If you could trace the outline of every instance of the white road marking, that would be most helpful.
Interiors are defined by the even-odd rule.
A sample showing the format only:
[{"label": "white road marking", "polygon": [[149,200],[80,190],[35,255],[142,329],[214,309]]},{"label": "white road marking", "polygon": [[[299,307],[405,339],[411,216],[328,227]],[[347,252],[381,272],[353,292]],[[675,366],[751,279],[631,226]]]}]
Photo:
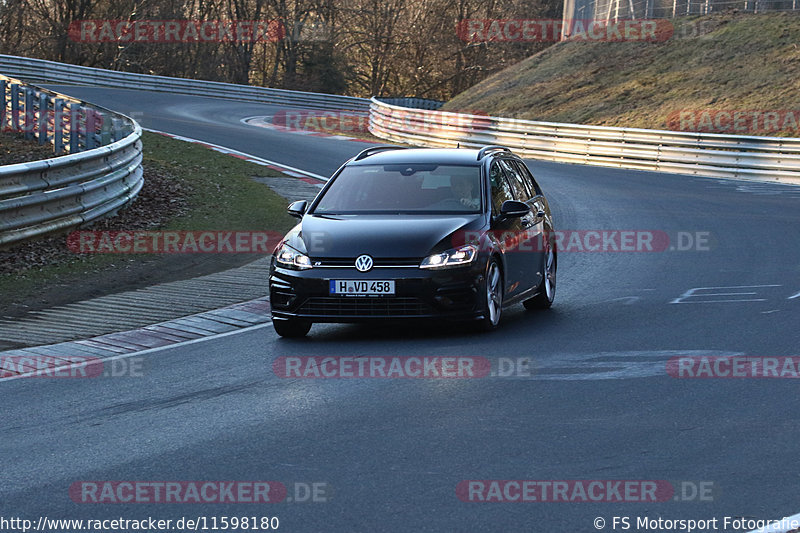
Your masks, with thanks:
[{"label": "white road marking", "polygon": [[794,299],[800,297],[800,292],[799,292],[795,294],[794,295],[789,297],[788,299]]},{"label": "white road marking", "polygon": [[532,359],[530,377],[522,378],[537,381],[587,381],[632,379],[658,377],[668,377],[667,362],[672,358],[678,357],[717,356],[739,356],[745,354],[738,352],[727,352],[715,350],[645,350],[637,351],[602,352],[590,354],[555,354],[551,357]]},{"label": "white road marking", "polygon": [[731,296],[753,296],[759,293],[752,291],[720,292],[714,293],[698,292],[710,290],[718,291],[723,290],[749,289],[780,287],[782,285],[770,284],[767,285],[733,286],[711,287],[696,287],[690,289],[677,298],[669,302],[671,304],[694,303],[717,303],[766,301],[766,298],[743,298],[731,299],[709,300],[688,300],[689,298],[698,297]]},{"label": "white road marking", "polygon": [[639,299],[640,301],[640,297],[636,296],[628,296],[626,297],[622,297],[609,300],[607,301],[612,302],[621,302],[625,305],[630,305],[636,303]]},{"label": "white road marking", "polygon": [[[273,326],[272,321],[247,327],[210,336],[202,337],[172,344],[143,350],[137,352],[125,353],[109,357],[98,357],[102,362],[118,360],[157,352],[173,348],[191,345],[198,343],[221,338],[240,333],[252,331],[262,328]],[[0,378],[0,382],[11,381],[19,379],[32,377],[43,374],[49,374],[58,372],[85,365],[85,361],[83,362],[68,364],[57,367],[52,367],[4,378]]]},{"label": "white road marking", "polygon": [[792,178],[788,178],[789,181],[773,181],[751,180],[736,178],[710,178],[718,184],[717,186],[707,186],[707,188],[716,189],[729,189],[732,184],[736,191],[749,194],[762,195],[772,195],[788,193],[790,197],[797,197],[799,183]]}]

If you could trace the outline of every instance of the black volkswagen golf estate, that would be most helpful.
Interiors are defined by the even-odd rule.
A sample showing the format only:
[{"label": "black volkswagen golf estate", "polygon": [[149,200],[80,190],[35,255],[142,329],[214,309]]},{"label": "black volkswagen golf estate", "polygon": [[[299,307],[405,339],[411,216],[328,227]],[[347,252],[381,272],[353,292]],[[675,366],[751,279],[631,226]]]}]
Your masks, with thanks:
[{"label": "black volkswagen golf estate", "polygon": [[557,261],[553,221],[547,200],[524,162],[507,148],[489,145],[481,149],[408,149],[392,146],[379,146],[366,149],[340,167],[312,202],[300,201],[290,204],[289,213],[301,220],[276,247],[270,266],[269,284],[273,324],[280,336],[295,337],[307,335],[313,322],[356,322],[393,319],[439,319],[476,321],[484,329],[492,329],[499,324],[503,308],[521,302],[528,308],[550,308],[555,294]]}]

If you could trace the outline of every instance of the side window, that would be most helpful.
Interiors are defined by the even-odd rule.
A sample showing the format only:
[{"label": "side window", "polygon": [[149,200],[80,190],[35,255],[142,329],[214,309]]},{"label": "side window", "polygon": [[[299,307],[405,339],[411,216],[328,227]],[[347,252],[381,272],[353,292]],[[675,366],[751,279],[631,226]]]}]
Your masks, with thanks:
[{"label": "side window", "polygon": [[507,200],[515,200],[511,187],[506,179],[503,171],[497,162],[493,162],[490,168],[490,177],[492,201],[492,212],[494,215],[498,214],[503,203]]},{"label": "side window", "polygon": [[522,177],[513,161],[505,160],[501,160],[500,164],[504,169],[514,192],[516,199],[524,202],[531,198],[532,195],[529,189],[527,189]]},{"label": "side window", "polygon": [[542,195],[542,191],[538,184],[533,177],[526,165],[517,161],[512,162],[519,170],[521,176],[528,186],[531,191],[532,195]]}]

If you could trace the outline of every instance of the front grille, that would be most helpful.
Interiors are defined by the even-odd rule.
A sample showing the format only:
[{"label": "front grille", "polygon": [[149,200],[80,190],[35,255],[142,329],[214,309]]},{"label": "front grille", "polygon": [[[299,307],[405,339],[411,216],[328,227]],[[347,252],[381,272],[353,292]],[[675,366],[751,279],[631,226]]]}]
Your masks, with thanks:
[{"label": "front grille", "polygon": [[348,316],[397,317],[419,316],[432,314],[432,308],[419,299],[411,297],[314,297],[306,300],[300,308],[299,313],[305,315],[334,316]]},{"label": "front grille", "polygon": [[[418,267],[423,258],[374,258],[374,264],[373,268],[408,267]],[[312,266],[320,268],[351,268],[355,269],[355,258],[312,258]]]}]

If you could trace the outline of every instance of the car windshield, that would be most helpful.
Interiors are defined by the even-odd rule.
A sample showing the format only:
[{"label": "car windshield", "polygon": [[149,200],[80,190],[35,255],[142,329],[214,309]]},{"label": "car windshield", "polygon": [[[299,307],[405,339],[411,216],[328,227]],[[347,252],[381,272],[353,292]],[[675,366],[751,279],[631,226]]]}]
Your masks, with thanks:
[{"label": "car windshield", "polygon": [[397,213],[432,214],[477,213],[481,209],[480,167],[412,163],[385,165],[357,165],[346,167],[335,179],[312,211],[316,214],[340,214]]}]

